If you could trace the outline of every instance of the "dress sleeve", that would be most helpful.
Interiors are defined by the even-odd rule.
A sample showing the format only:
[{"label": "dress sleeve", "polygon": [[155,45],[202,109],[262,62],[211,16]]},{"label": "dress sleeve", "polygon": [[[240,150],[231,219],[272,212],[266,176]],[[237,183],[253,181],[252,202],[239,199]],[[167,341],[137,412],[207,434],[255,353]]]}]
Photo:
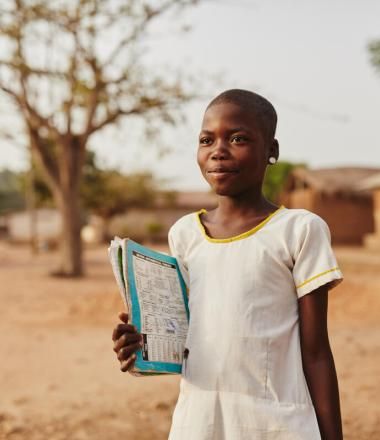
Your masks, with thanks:
[{"label": "dress sleeve", "polygon": [[181,274],[184,280],[185,284],[188,289],[189,285],[189,276],[187,266],[184,260],[184,252],[181,245],[181,241],[176,236],[175,230],[173,227],[169,230],[168,237],[168,242],[170,250],[171,255],[176,258],[180,269]]},{"label": "dress sleeve", "polygon": [[298,298],[307,294],[324,285],[328,284],[329,289],[333,288],[342,281],[343,277],[336,260],[335,256],[331,247],[331,238],[329,229],[325,221],[315,214],[310,213],[305,216],[301,231],[299,235],[299,244],[294,256],[293,276]]}]

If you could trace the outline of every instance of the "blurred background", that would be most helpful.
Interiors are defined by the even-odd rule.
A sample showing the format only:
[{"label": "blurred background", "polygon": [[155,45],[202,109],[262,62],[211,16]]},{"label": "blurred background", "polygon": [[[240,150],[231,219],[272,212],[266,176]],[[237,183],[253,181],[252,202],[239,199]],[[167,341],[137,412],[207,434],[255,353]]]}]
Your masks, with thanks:
[{"label": "blurred background", "polygon": [[178,377],[136,378],[121,373],[112,348],[111,334],[123,305],[107,259],[107,245],[113,235],[126,236],[167,252],[167,232],[172,223],[188,212],[215,207],[215,199],[198,171],[195,158],[199,128],[206,105],[216,95],[228,88],[246,88],[264,95],[274,104],[279,116],[280,162],[269,168],[263,190],[269,199],[284,206],[308,209],[323,217],[330,226],[332,241],[346,280],[330,296],[330,333],[340,383],[345,439],[350,440],[380,439],[380,424],[378,366],[380,362],[380,153],[379,130],[380,84],[380,3],[376,1],[223,0],[3,0],[0,5],[0,294],[2,309],[0,324],[0,439],[109,440],[124,438],[143,439],[166,439],[178,390]]}]

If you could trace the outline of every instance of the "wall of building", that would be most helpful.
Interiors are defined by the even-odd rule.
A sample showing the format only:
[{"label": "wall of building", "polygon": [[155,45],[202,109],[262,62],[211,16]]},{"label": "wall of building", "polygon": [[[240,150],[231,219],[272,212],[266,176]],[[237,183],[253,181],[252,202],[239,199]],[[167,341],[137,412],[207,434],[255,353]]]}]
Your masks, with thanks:
[{"label": "wall of building", "polygon": [[375,250],[380,251],[380,188],[373,190],[374,210],[374,233],[367,234],[364,239],[364,243],[367,248]]},{"label": "wall of building", "polygon": [[329,226],[331,231],[333,244],[362,244],[365,235],[374,231],[373,202],[371,198],[349,198],[341,196],[320,196],[315,198],[314,205],[314,211],[323,218],[325,219]]},{"label": "wall of building", "polygon": [[[36,231],[37,237],[34,238],[40,241],[57,241],[58,238],[61,232],[61,218],[59,212],[53,209],[40,209],[35,211]],[[30,242],[32,238],[31,233],[31,222],[30,213],[23,211],[7,215],[7,224],[9,237],[12,241],[19,242]]]},{"label": "wall of building", "polygon": [[373,194],[374,204],[374,208],[375,232],[379,237],[380,239],[380,188],[375,190],[374,190]]},{"label": "wall of building", "polygon": [[[374,232],[374,226],[373,201],[370,197],[351,197],[339,195],[331,195],[321,194],[310,188],[297,189],[281,197],[281,202],[290,208],[302,208],[310,210],[323,218],[329,226],[331,233],[333,244],[362,244],[365,235]],[[380,207],[380,195],[378,202]]]},{"label": "wall of building", "polygon": [[289,193],[285,196],[281,197],[281,204],[283,204],[287,207],[292,208],[300,208],[307,209],[313,211],[314,206],[313,206],[315,195],[313,190],[308,188],[304,188],[302,189],[297,189]]}]

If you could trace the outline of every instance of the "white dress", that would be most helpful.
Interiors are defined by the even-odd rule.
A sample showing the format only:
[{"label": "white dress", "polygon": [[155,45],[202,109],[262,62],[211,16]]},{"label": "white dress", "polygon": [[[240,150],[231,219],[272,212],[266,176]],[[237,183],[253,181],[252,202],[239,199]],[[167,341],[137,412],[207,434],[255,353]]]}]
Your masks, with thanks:
[{"label": "white dress", "polygon": [[180,393],[173,417],[169,440],[320,440],[318,424],[303,372],[300,347],[298,306],[297,299],[323,285],[329,283],[330,289],[343,278],[331,249],[329,228],[321,218],[305,210],[281,207],[252,230],[229,239],[213,239],[207,236],[199,217],[202,211],[184,216],[174,224],[169,233],[169,242],[172,254],[178,258],[189,293],[190,322],[186,345],[188,356],[183,365]]}]

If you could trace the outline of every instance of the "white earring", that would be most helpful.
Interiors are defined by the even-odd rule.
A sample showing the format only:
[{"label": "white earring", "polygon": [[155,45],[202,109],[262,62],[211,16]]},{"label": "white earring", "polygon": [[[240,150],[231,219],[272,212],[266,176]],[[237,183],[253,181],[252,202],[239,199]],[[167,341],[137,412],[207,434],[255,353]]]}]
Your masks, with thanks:
[{"label": "white earring", "polygon": [[271,156],[270,158],[269,156],[269,163],[272,165],[276,163],[277,161],[277,159],[275,157]]}]

